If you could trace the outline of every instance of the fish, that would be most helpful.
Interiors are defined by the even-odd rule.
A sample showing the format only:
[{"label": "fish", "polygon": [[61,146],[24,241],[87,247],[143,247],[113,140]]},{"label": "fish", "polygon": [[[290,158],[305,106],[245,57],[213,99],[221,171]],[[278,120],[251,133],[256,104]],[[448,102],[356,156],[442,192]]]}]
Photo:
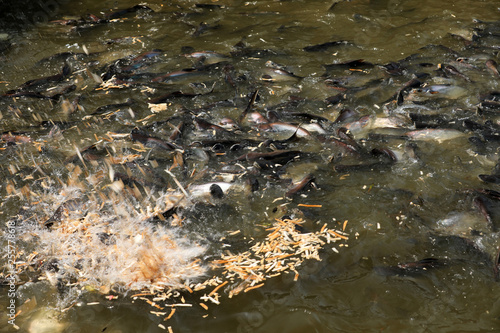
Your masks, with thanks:
[{"label": "fish", "polygon": [[235,130],[240,129],[240,128],[234,120],[230,118],[226,117],[224,117],[219,121],[219,125],[225,129],[228,130]]},{"label": "fish", "polygon": [[[71,69],[68,64],[64,64],[62,68],[60,73],[53,75],[36,79],[29,80],[22,84],[18,87],[16,89],[7,91],[3,96],[13,97],[14,94],[23,92],[30,93],[39,93],[42,85],[43,86],[49,83],[54,83],[59,82],[68,77],[71,73]],[[19,96],[14,96],[14,97],[18,97]]]},{"label": "fish", "polygon": [[405,133],[405,136],[413,140],[422,141],[436,141],[440,143],[446,141],[455,139],[466,136],[464,132],[452,129],[420,129],[418,130],[410,131]]},{"label": "fish", "polygon": [[132,7],[124,9],[121,9],[117,10],[105,15],[106,20],[111,20],[124,17],[125,16],[130,13],[134,13],[140,11],[154,12],[154,10],[147,6],[145,5],[139,4]]},{"label": "fish", "polygon": [[356,116],[359,116],[359,113],[357,111],[349,109],[342,109],[337,117],[333,122],[335,124],[344,122]]},{"label": "fish", "polygon": [[300,180],[296,182],[291,184],[291,185],[287,190],[286,194],[285,195],[286,197],[290,197],[294,195],[303,190],[312,183],[314,182],[315,178],[312,174],[309,174],[305,176]]},{"label": "fish", "polygon": [[342,45],[346,45],[351,44],[347,41],[343,40],[338,40],[340,41],[333,41],[320,44],[313,45],[304,47],[303,50],[307,52],[314,52],[325,51],[333,47]]},{"label": "fish", "polygon": [[380,117],[368,115],[363,116],[357,120],[344,124],[343,127],[350,131],[354,136],[363,135],[367,131],[375,129],[407,129],[411,126],[409,120],[403,118],[398,116]]},{"label": "fish", "polygon": [[388,103],[394,100],[395,100],[397,105],[399,105],[403,104],[404,100],[403,92],[404,93],[413,88],[417,88],[421,86],[423,83],[420,79],[416,78],[413,78],[407,82],[400,88],[397,91],[393,96],[384,102],[384,104]]},{"label": "fish", "polygon": [[178,79],[183,78],[199,75],[200,71],[196,69],[192,68],[188,68],[177,71],[175,71],[153,77],[150,82],[167,82]]},{"label": "fish", "polygon": [[213,124],[201,118],[197,117],[193,119],[197,127],[201,130],[212,130],[216,132],[223,133],[229,132],[225,129],[225,128],[218,125]]},{"label": "fish", "polygon": [[455,76],[457,76],[469,82],[471,82],[470,78],[465,75],[459,71],[458,70],[458,69],[451,65],[447,64],[438,64],[438,67],[443,73]]},{"label": "fish", "polygon": [[[330,120],[324,117],[309,113],[305,112],[297,112],[291,111],[293,112],[284,112],[280,115],[287,117],[302,119],[309,121],[313,121],[315,123],[326,123]],[[277,121],[278,116],[277,118],[272,121]],[[267,118],[270,119],[269,115]]]},{"label": "fish", "polygon": [[164,52],[160,49],[152,49],[154,50],[144,52],[135,57],[128,61],[127,60],[128,65],[125,66],[120,68],[121,73],[122,72],[130,72],[134,70],[136,70],[144,66],[153,59],[161,55]]},{"label": "fish", "polygon": [[206,32],[210,30],[215,30],[221,27],[221,25],[216,23],[214,24],[209,24],[205,22],[201,22],[195,29],[195,30],[192,34],[193,37],[198,37]]},{"label": "fish", "polygon": [[238,119],[238,123],[240,123],[241,125],[242,122],[253,107],[256,100],[258,96],[259,89],[256,89],[252,94],[246,108],[245,109],[241,114]]},{"label": "fish", "polygon": [[301,77],[296,75],[286,70],[277,68],[265,68],[261,70],[262,75],[260,79],[263,81],[272,82],[280,82],[297,81],[303,77]]},{"label": "fish", "polygon": [[500,184],[500,175],[492,174],[494,175],[479,174],[478,177],[483,181],[489,183]]},{"label": "fish", "polygon": [[135,100],[128,98],[125,102],[121,103],[111,104],[98,107],[91,115],[105,115],[113,112],[120,109],[133,105],[135,102]]},{"label": "fish", "polygon": [[43,224],[43,226],[49,229],[56,223],[61,221],[63,214],[67,214],[70,212],[79,211],[77,210],[85,209],[85,202],[81,199],[71,199],[66,201],[60,205],[58,207],[50,218],[47,219]]},{"label": "fish", "polygon": [[217,199],[221,199],[228,194],[231,189],[235,187],[235,183],[221,182],[213,182],[204,184],[196,185],[192,185],[188,187],[189,194],[191,199],[200,199],[210,197]]},{"label": "fish", "polygon": [[137,129],[131,131],[130,137],[133,141],[137,141],[147,146],[156,147],[162,148],[168,151],[181,150],[183,149],[174,143],[151,136],[148,135],[142,132]]},{"label": "fish", "polygon": [[500,246],[497,251],[496,257],[495,257],[493,269],[494,273],[495,280],[498,281],[500,280]]},{"label": "fish", "polygon": [[165,103],[175,98],[182,98],[186,97],[188,98],[192,98],[196,96],[202,95],[204,94],[188,93],[184,93],[181,91],[173,91],[175,92],[170,92],[157,97],[153,98],[148,101],[149,104],[160,104]]},{"label": "fish", "polygon": [[342,93],[339,93],[339,94],[328,97],[324,100],[330,105],[336,105],[340,103],[346,99],[347,97],[347,95]]},{"label": "fish", "polygon": [[273,123],[263,123],[258,126],[259,130],[277,132],[294,132],[298,138],[311,138],[313,137],[311,133],[307,130],[301,127],[301,125],[298,126],[287,123],[281,122],[277,122]]},{"label": "fish", "polygon": [[270,152],[251,152],[237,157],[235,161],[256,161],[260,168],[265,169],[269,169],[274,167],[278,165],[284,165],[293,160],[297,159],[303,155],[302,152],[293,150],[278,150]]},{"label": "fish", "polygon": [[197,52],[193,52],[188,54],[184,54],[185,57],[195,59],[201,63],[208,65],[211,64],[215,64],[227,61],[232,58],[229,57],[229,56],[219,53],[212,51],[199,51]]},{"label": "fish", "polygon": [[373,68],[374,64],[367,62],[364,61],[364,59],[355,59],[357,60],[352,60],[348,61],[325,65],[323,67],[328,71],[340,69],[366,69]]},{"label": "fish", "polygon": [[449,125],[450,121],[449,121],[439,114],[435,115],[436,114],[426,114],[410,112],[409,116],[414,125],[416,129],[429,128],[441,128]]},{"label": "fish", "polygon": [[424,88],[420,88],[412,89],[409,93],[407,100],[412,101],[423,101],[434,98],[457,99],[467,94],[467,90],[461,87],[452,85],[433,85]]},{"label": "fish", "polygon": [[212,9],[219,9],[227,7],[224,5],[216,4],[198,3],[194,5],[196,6],[194,7],[198,8],[214,10]]},{"label": "fish", "polygon": [[496,91],[493,91],[488,93],[480,95],[480,102],[478,106],[478,111],[480,115],[484,112],[492,111],[494,112],[500,110],[500,92]]},{"label": "fish", "polygon": [[500,77],[500,74],[497,68],[497,63],[492,59],[490,59],[485,62],[485,64],[486,68],[490,70],[492,73],[498,77]]},{"label": "fish", "polygon": [[493,231],[494,227],[493,221],[491,216],[491,212],[490,212],[487,204],[486,203],[484,198],[480,196],[476,196],[473,201],[474,205],[484,218],[486,221],[489,228]]},{"label": "fish", "polygon": [[449,259],[429,258],[425,258],[415,262],[411,262],[401,263],[394,266],[390,266],[386,267],[382,266],[374,267],[374,271],[380,275],[389,276],[413,276],[422,274],[432,269],[436,269],[446,267],[450,265],[456,261]]}]

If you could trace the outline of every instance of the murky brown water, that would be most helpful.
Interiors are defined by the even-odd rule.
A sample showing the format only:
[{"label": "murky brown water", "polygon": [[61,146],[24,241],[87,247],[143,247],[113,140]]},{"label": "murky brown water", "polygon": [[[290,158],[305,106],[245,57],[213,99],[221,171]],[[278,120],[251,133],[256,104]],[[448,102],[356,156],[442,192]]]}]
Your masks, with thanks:
[{"label": "murky brown water", "polygon": [[[499,94],[489,98],[483,96],[499,89],[500,77],[485,65],[487,60],[500,61],[500,3],[496,1],[352,1],[347,2],[297,1],[210,2],[211,6],[197,6],[197,1],[145,2],[152,9],[129,13],[116,22],[61,25],[47,23],[5,32],[0,39],[9,41],[0,62],[0,94],[29,80],[61,73],[65,58],[46,58],[64,52],[80,53],[66,58],[75,87],[58,98],[25,97],[0,99],[0,132],[19,132],[20,138],[2,136],[0,155],[1,220],[5,223],[21,212],[24,220],[42,222],[59,206],[56,195],[75,169],[68,168],[68,157],[99,141],[97,155],[141,154],[138,164],[147,169],[132,168],[133,176],[143,179],[155,191],[177,186],[163,170],[173,165],[173,155],[161,149],[139,151],[139,145],[127,137],[108,144],[109,132],[128,134],[136,127],[152,135],[168,139],[173,127],[159,121],[168,120],[177,127],[180,120],[190,119],[178,144],[183,146],[185,167],[171,170],[183,184],[204,184],[218,179],[215,171],[236,164],[234,160],[249,150],[232,150],[194,143],[212,139],[242,140],[285,139],[295,132],[271,133],[245,122],[240,133],[196,129],[194,117],[217,123],[225,116],[237,120],[255,90],[260,90],[253,111],[274,111],[284,121],[305,126],[316,122],[286,114],[294,111],[325,117],[320,123],[327,134],[338,138],[338,128],[348,127],[354,138],[355,151],[323,140],[311,129],[314,138],[282,143],[285,149],[300,150],[303,155],[285,166],[252,172],[252,161],[239,161],[250,173],[235,182],[244,187],[248,178],[257,178],[261,187],[251,194],[237,193],[184,211],[186,229],[209,248],[208,253],[215,256],[222,251],[218,238],[229,230],[240,230],[247,237],[263,238],[261,227],[284,215],[305,218],[307,229],[316,230],[324,224],[339,230],[346,219],[349,239],[336,253],[328,245],[321,251],[321,261],[308,261],[300,268],[297,282],[290,273],[266,281],[264,286],[208,307],[179,308],[169,321],[152,313],[159,310],[141,301],[132,302],[125,294],[110,302],[97,292],[59,291],[45,281],[17,285],[17,309],[28,299],[37,299],[36,307],[24,306],[15,323],[25,332],[162,332],[159,323],[177,332],[484,332],[500,330],[499,285],[493,274],[500,224],[497,183],[482,181],[478,175],[497,175]],[[102,17],[111,9],[133,7],[136,1],[87,1],[59,5],[51,19],[76,19],[89,13]],[[130,71],[112,72],[108,65],[127,56],[133,56],[159,48],[161,55]],[[99,76],[106,72],[127,78],[133,86],[120,89],[97,90],[92,74]],[[110,165],[87,154],[85,168],[77,157],[71,162],[92,175],[108,178]],[[205,68],[183,54],[209,50],[225,55],[222,62]],[[153,114],[147,103],[150,99],[176,91],[197,96],[171,96],[167,110]],[[315,186],[285,199],[291,177],[294,181],[312,173]],[[125,102],[130,97],[137,102],[110,116],[88,116],[101,106]],[[162,83],[151,84],[151,78],[188,68],[200,69]],[[19,198],[9,190],[25,186],[41,197]],[[1,287],[0,307],[5,313],[10,300],[7,287]],[[344,122],[334,122],[343,108],[358,112]],[[308,52],[303,48],[335,41],[343,42]],[[271,71],[270,60],[294,75]],[[371,116],[370,125],[361,128],[357,122],[363,116]],[[404,121],[398,126],[381,125],[381,119]],[[13,330],[3,315],[0,332]],[[402,89],[406,83],[418,76],[420,85]],[[81,108],[69,109],[63,103],[77,100]],[[33,251],[32,245],[20,242],[18,250]],[[186,302],[199,303],[199,296],[186,295]],[[414,128],[435,130],[413,136]],[[116,165],[113,171],[127,173],[126,166]],[[320,204],[321,208],[303,208],[300,204]],[[51,82],[39,90],[47,96]],[[19,241],[27,230],[17,229]],[[333,95],[341,101],[326,102]],[[208,55],[204,65],[213,62]]]}]

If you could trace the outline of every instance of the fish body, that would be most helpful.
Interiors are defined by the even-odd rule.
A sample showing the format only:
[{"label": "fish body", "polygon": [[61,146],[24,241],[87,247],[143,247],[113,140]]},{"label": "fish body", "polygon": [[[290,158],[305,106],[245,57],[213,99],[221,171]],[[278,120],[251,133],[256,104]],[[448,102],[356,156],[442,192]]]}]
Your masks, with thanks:
[{"label": "fish body", "polygon": [[413,140],[428,141],[436,141],[441,142],[449,140],[452,140],[457,138],[464,137],[464,133],[460,131],[452,129],[419,129],[421,130],[416,130],[405,133],[407,137]]}]

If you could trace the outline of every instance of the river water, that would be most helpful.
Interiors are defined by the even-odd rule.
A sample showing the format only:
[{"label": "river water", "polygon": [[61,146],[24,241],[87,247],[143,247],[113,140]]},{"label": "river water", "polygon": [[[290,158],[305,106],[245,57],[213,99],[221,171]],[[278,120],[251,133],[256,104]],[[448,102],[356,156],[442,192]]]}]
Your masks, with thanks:
[{"label": "river water", "polygon": [[[29,11],[22,22],[9,18],[0,33],[2,52],[0,65],[1,195],[0,213],[4,237],[2,263],[7,263],[10,222],[15,222],[17,265],[16,296],[9,296],[8,264],[3,266],[0,306],[3,314],[13,298],[19,313],[14,322],[24,332],[205,332],[487,332],[500,330],[499,284],[496,269],[500,224],[498,153],[500,77],[495,70],[500,59],[500,3],[496,1],[409,1],[405,0],[301,1],[146,1],[140,9],[135,1],[53,2],[42,18]],[[55,272],[70,271],[70,258],[77,250],[57,251],[60,234],[46,224],[62,202],[75,197],[85,198],[83,211],[96,213],[108,209],[105,224],[116,226],[126,215],[130,223],[123,225],[140,235],[154,229],[156,238],[164,222],[140,211],[171,188],[181,198],[178,181],[191,197],[175,213],[184,219],[180,231],[174,231],[185,258],[200,258],[205,276],[186,276],[195,281],[222,273],[210,270],[207,263],[228,251],[244,251],[265,238],[265,229],[281,216],[305,220],[303,233],[318,231],[326,224],[330,229],[343,230],[349,239],[322,247],[318,260],[307,260],[294,272],[267,279],[262,287],[228,298],[228,290],[222,291],[220,305],[209,303],[208,311],[198,305],[201,294],[182,292],[183,300],[194,307],[180,306],[170,318],[171,308],[158,308],[131,296],[139,290],[95,288],[79,282],[104,279],[99,269],[91,276],[50,281]],[[198,118],[218,125],[225,116],[238,121],[257,90],[256,98],[236,129],[205,128]],[[56,263],[24,268],[21,262],[31,253],[55,254]],[[294,152],[284,160],[240,158],[251,151],[269,153],[275,149]],[[251,122],[257,114],[273,119],[275,132]],[[307,175],[315,180],[295,194],[291,186]],[[241,238],[228,245],[219,239],[237,229]],[[122,206],[106,206],[107,202],[122,200],[133,207],[134,214]],[[16,330],[2,314],[1,333]],[[24,82],[60,73],[61,77],[33,83]],[[147,104],[168,92],[163,104]],[[169,138],[175,128],[183,128],[180,138]],[[114,162],[108,157],[129,158],[129,163]],[[134,130],[149,136],[150,140],[131,135]],[[128,103],[103,110],[98,107],[119,103]],[[85,248],[89,257],[96,255],[91,245]],[[159,50],[140,59],[134,57],[152,50]],[[249,180],[260,184],[250,192]],[[337,120],[338,114],[351,114],[344,120]],[[108,16],[128,7],[134,10]],[[219,182],[210,195],[209,184]],[[275,140],[270,146],[262,144],[266,139]],[[12,11],[19,18],[20,8]]]}]

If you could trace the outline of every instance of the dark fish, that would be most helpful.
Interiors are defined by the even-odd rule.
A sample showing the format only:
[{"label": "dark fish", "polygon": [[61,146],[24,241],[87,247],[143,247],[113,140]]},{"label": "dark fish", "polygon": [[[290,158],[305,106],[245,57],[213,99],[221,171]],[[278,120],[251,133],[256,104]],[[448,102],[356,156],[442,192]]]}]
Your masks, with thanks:
[{"label": "dark fish", "polygon": [[91,115],[101,115],[108,114],[120,109],[133,105],[135,102],[133,99],[129,98],[123,103],[111,104],[98,107]]},{"label": "dark fish", "polygon": [[236,89],[237,87],[234,76],[235,69],[233,65],[229,64],[227,64],[223,67],[222,72],[223,72],[225,81],[232,87]]},{"label": "dark fish", "polygon": [[470,78],[469,78],[465,75],[459,71],[453,66],[448,64],[438,64],[438,68],[443,72],[446,74],[450,75],[457,76],[469,82],[471,82]]},{"label": "dark fish", "polygon": [[195,30],[192,35],[194,37],[198,37],[206,32],[210,30],[214,30],[220,28],[220,25],[218,24],[210,24],[203,22],[201,22],[197,28]]},{"label": "dark fish", "polygon": [[488,189],[475,189],[471,190],[464,190],[467,192],[473,192],[485,195],[486,196],[491,199],[495,200],[500,201],[500,192],[494,190]]},{"label": "dark fish", "polygon": [[412,122],[414,123],[415,129],[432,128],[439,128],[446,127],[450,122],[441,115],[437,115],[431,114],[433,115],[417,113],[409,112],[409,116]]},{"label": "dark fish", "polygon": [[174,79],[187,77],[192,76],[199,74],[199,70],[191,68],[187,68],[187,69],[180,70],[157,76],[151,79],[151,82],[166,82]]},{"label": "dark fish", "polygon": [[377,170],[381,169],[386,168],[391,165],[391,164],[384,161],[379,161],[375,162],[358,164],[348,164],[350,165],[339,164],[334,166],[334,170],[337,172],[349,172],[354,171],[363,172]]},{"label": "dark fish", "polygon": [[246,180],[246,183],[251,192],[255,192],[255,191],[259,190],[260,186],[258,179],[251,177]]},{"label": "dark fish", "polygon": [[148,103],[151,104],[158,104],[165,103],[174,98],[184,98],[182,97],[192,98],[196,96],[202,95],[203,94],[188,93],[184,93],[180,91],[174,91],[154,98],[149,100]]},{"label": "dark fish", "polygon": [[373,156],[380,157],[384,157],[393,162],[395,162],[397,161],[397,157],[393,151],[387,148],[373,148],[371,152]]},{"label": "dark fish", "polygon": [[91,161],[94,160],[98,160],[102,158],[101,153],[97,148],[98,147],[94,144],[91,145],[80,150],[79,149],[79,154],[75,154],[69,157],[65,160],[65,163],[72,163],[79,160],[80,156],[85,160]]},{"label": "dark fish", "polygon": [[139,131],[140,130],[134,129],[131,133],[131,138],[133,141],[137,141],[147,146],[157,147],[162,148],[169,151],[173,151],[177,149],[181,149],[182,148],[178,146],[173,143],[163,140],[159,138],[153,137]]},{"label": "dark fish", "polygon": [[359,113],[356,111],[349,109],[342,109],[337,117],[334,121],[333,123],[340,123],[344,122],[348,120],[354,120],[351,118],[359,116]]},{"label": "dark fish", "polygon": [[222,199],[224,196],[224,192],[220,186],[219,184],[214,183],[212,184],[211,184],[209,189],[210,193],[211,196],[216,199]]},{"label": "dark fish", "polygon": [[500,184],[500,175],[490,175],[480,174],[478,177],[483,181],[489,183]]},{"label": "dark fish", "polygon": [[74,60],[81,60],[87,57],[98,54],[96,53],[89,54],[82,52],[61,52],[42,59],[37,62],[36,65],[42,65],[48,62],[54,62],[65,63],[69,60],[73,59]]},{"label": "dark fish", "polygon": [[249,101],[247,106],[238,119],[238,122],[241,124],[243,120],[244,120],[246,116],[253,107],[254,104],[257,98],[259,90],[258,89],[254,91]]},{"label": "dark fish", "polygon": [[494,261],[494,265],[493,267],[495,280],[498,281],[500,278],[500,247],[499,247]]},{"label": "dark fish", "polygon": [[499,77],[500,77],[500,74],[497,68],[497,63],[492,59],[490,59],[486,61],[485,66],[495,75]]},{"label": "dark fish", "polygon": [[356,60],[352,60],[350,61],[331,64],[325,65],[324,66],[327,71],[338,69],[364,69],[373,68],[374,66],[372,63],[366,62],[362,59],[358,59]]},{"label": "dark fish", "polygon": [[388,276],[406,276],[419,275],[433,269],[441,268],[449,266],[453,262],[449,259],[426,258],[415,262],[402,263],[395,266],[391,266],[385,267],[381,266],[377,267],[374,267],[375,272],[381,275]]},{"label": "dark fish", "polygon": [[153,50],[144,52],[135,57],[129,61],[128,60],[129,65],[119,68],[123,72],[128,72],[139,69],[139,68],[144,66],[145,65],[153,59],[157,57],[163,53],[163,51],[159,49],[155,49]]},{"label": "dark fish", "polygon": [[54,100],[58,100],[60,97],[73,91],[76,90],[77,86],[71,83],[64,83],[66,84],[61,84],[54,87],[48,88],[45,92],[44,90],[44,95]]},{"label": "dark fish", "polygon": [[256,49],[249,47],[243,41],[239,41],[234,47],[234,51],[230,52],[231,56],[236,57],[260,58],[276,55],[280,54],[279,53],[275,51],[267,49]]},{"label": "dark fish", "polygon": [[394,100],[395,100],[397,105],[399,105],[403,104],[404,100],[404,98],[403,93],[413,88],[419,88],[423,83],[423,82],[416,78],[414,78],[404,84],[393,96],[383,103],[388,103]]},{"label": "dark fish", "polygon": [[169,140],[174,141],[178,139],[181,135],[184,128],[184,121],[181,121],[176,125],[169,123],[168,124],[173,127],[173,132],[172,130],[170,137],[169,135]]},{"label": "dark fish", "polygon": [[124,17],[125,16],[130,13],[134,13],[141,10],[144,11],[153,12],[153,10],[149,7],[145,5],[135,5],[135,6],[125,9],[120,9],[108,14],[105,16],[107,20],[110,20]]},{"label": "dark fish", "polygon": [[313,175],[309,174],[307,175],[297,182],[292,184],[288,189],[285,195],[286,197],[290,197],[299,192],[303,190],[312,183],[315,179]]},{"label": "dark fish", "polygon": [[218,125],[213,124],[201,118],[196,117],[194,120],[195,123],[198,128],[202,130],[211,130],[221,133],[229,132],[226,129]]},{"label": "dark fish", "polygon": [[260,141],[248,140],[220,139],[212,139],[208,140],[194,141],[190,146],[193,147],[201,146],[206,147],[212,147],[211,150],[219,152],[228,150],[233,151],[241,150],[246,147],[259,145]]},{"label": "dark fish", "polygon": [[362,147],[356,141],[353,136],[347,128],[343,127],[342,127],[337,130],[337,134],[340,139],[344,142],[348,144],[352,147],[358,152],[362,150]]},{"label": "dark fish", "polygon": [[390,62],[390,63],[381,66],[385,71],[391,75],[401,75],[405,72],[406,68],[399,63],[394,62]]},{"label": "dark fish", "polygon": [[326,102],[331,105],[335,105],[338,104],[346,99],[347,96],[345,94],[339,93],[339,94],[332,96],[329,97],[325,99]]},{"label": "dark fish", "polygon": [[[287,112],[283,114],[288,117],[289,116],[295,118],[304,119],[309,121],[326,122],[330,122],[327,118],[313,114],[308,113],[304,112]],[[276,118],[273,122],[274,122],[278,121],[277,120]],[[270,119],[269,115],[268,118]]]},{"label": "dark fish", "polygon": [[303,50],[307,52],[315,52],[324,51],[332,47],[338,46],[341,45],[345,45],[349,44],[349,42],[341,40],[340,41],[336,41],[328,42],[321,44],[320,44],[309,46],[304,47]]},{"label": "dark fish", "polygon": [[259,153],[261,152],[252,152],[239,156],[235,161],[249,161],[262,160],[271,161],[275,163],[284,165],[289,161],[298,158],[303,154],[299,151],[287,150],[276,150],[278,151]]},{"label": "dark fish", "polygon": [[485,219],[490,230],[493,230],[493,223],[492,219],[491,214],[486,204],[484,199],[480,196],[476,196],[473,201],[474,205]]},{"label": "dark fish", "polygon": [[39,92],[27,91],[11,91],[2,95],[1,97],[8,98],[32,98],[45,99],[58,100],[60,96],[60,95],[51,96],[47,96]]},{"label": "dark fish", "polygon": [[286,150],[289,144],[291,143],[298,142],[301,140],[296,134],[297,133],[293,133],[291,136],[285,139],[279,140],[270,139],[266,140],[259,144],[259,146],[273,149],[274,150]]},{"label": "dark fish", "polygon": [[84,201],[80,199],[72,199],[66,201],[59,206],[56,210],[52,216],[43,223],[43,226],[50,229],[54,224],[55,223],[60,222],[63,216],[63,214],[67,214],[71,212],[79,210],[83,208],[84,208]]},{"label": "dark fish", "polygon": [[142,179],[119,172],[115,172],[114,175],[114,180],[120,180],[125,184],[123,185],[132,186],[144,187],[147,186],[154,186],[154,184],[143,179]]},{"label": "dark fish", "polygon": [[223,5],[214,4],[198,3],[200,4],[195,4],[195,7],[205,9],[211,9],[209,10],[225,8],[225,6]]},{"label": "dark fish", "polygon": [[55,82],[60,82],[71,74],[71,69],[67,63],[62,68],[61,73],[37,79],[30,80],[24,83],[14,90],[7,92],[8,93],[24,91],[34,91],[37,89],[34,87],[38,87],[45,84]]},{"label": "dark fish", "polygon": [[318,135],[317,137],[320,142],[334,145],[334,146],[342,149],[343,153],[347,154],[351,154],[353,153],[357,154],[359,153],[358,148],[355,147],[331,135]]},{"label": "dark fish", "polygon": [[484,94],[479,95],[480,103],[478,107],[478,111],[479,111],[481,115],[482,112],[491,111],[495,112],[499,110],[500,110],[500,92],[498,91],[491,91],[491,92]]}]

